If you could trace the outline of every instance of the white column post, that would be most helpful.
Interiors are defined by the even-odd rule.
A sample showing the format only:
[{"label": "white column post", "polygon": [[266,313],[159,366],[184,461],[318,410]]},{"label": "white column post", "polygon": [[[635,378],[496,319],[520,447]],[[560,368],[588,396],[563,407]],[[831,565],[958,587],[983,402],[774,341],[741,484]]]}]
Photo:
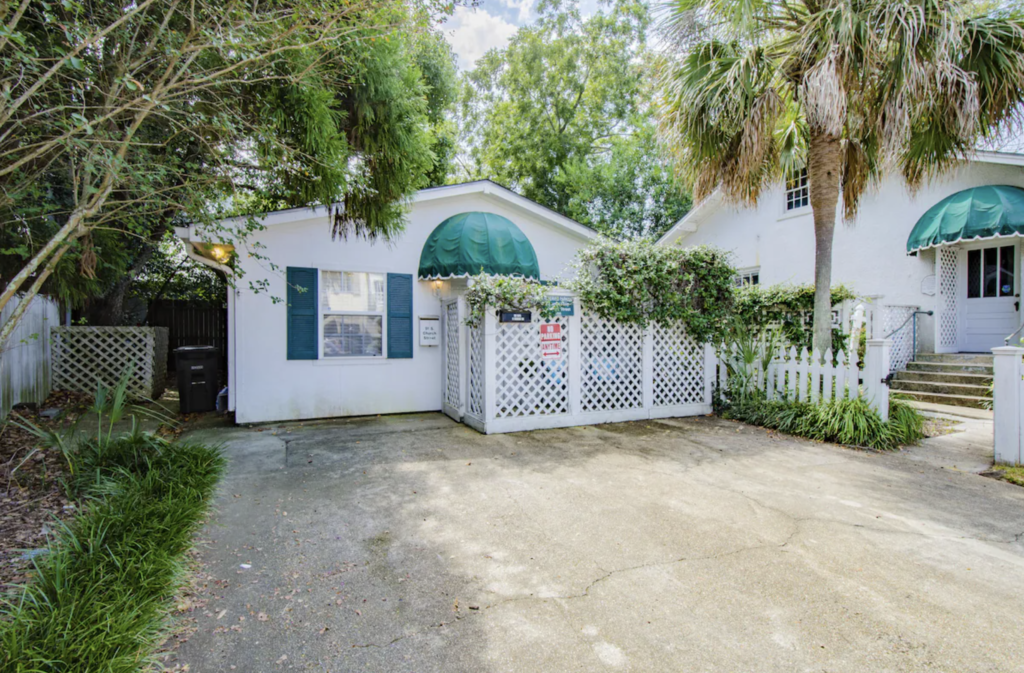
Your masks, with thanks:
[{"label": "white column post", "polygon": [[649,324],[644,330],[642,340],[642,396],[643,406],[649,415],[654,406],[654,340],[653,333],[655,328],[653,324]]},{"label": "white column post", "polygon": [[581,376],[582,362],[582,325],[581,304],[578,297],[573,297],[573,315],[568,318],[569,333],[568,338],[568,381],[569,401],[568,408],[571,416],[576,416],[582,412],[582,380]]},{"label": "white column post", "polygon": [[994,462],[1001,464],[1018,465],[1024,462],[1024,450],[1022,450],[1022,422],[1021,417],[1022,401],[1022,359],[1024,348],[1005,346],[992,349],[994,357],[994,387],[993,391],[994,441]]},{"label": "white column post", "polygon": [[[704,344],[704,403],[710,406],[713,402],[713,391],[718,363],[714,347],[709,343]],[[765,374],[767,380],[768,371]]]},{"label": "white column post", "polygon": [[496,344],[498,324],[493,307],[488,306],[484,308],[483,339],[483,358],[484,380],[483,392],[484,398],[484,419],[485,432],[487,432],[487,424],[494,421],[496,414],[497,375],[496,350]]},{"label": "white column post", "polygon": [[887,421],[889,413],[889,386],[886,380],[889,374],[891,339],[867,339],[865,361],[865,382],[868,401],[879,414],[883,421]]},{"label": "white column post", "polygon": [[468,313],[467,303],[464,295],[460,295],[457,299],[458,316],[455,328],[458,330],[459,372],[460,401],[459,410],[460,418],[465,415],[468,409],[469,386],[468,378],[470,354],[469,349],[468,328],[464,323]]}]

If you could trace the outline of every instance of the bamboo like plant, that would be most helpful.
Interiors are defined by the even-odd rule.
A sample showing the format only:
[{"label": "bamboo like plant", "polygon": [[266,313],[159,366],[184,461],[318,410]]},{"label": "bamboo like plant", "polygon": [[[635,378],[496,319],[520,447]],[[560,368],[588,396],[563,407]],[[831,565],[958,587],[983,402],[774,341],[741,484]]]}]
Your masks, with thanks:
[{"label": "bamboo like plant", "polygon": [[763,192],[804,166],[808,172],[815,239],[814,347],[823,353],[831,344],[830,290],[834,228],[840,197],[846,221],[853,220],[865,191],[888,171],[898,172],[912,190],[973,154],[978,144],[1020,130],[1024,92],[1024,15],[1013,5],[980,4],[955,0],[672,0],[663,8],[664,56],[659,70],[657,107],[662,141],[699,200],[718,190],[730,201],[754,206]]}]

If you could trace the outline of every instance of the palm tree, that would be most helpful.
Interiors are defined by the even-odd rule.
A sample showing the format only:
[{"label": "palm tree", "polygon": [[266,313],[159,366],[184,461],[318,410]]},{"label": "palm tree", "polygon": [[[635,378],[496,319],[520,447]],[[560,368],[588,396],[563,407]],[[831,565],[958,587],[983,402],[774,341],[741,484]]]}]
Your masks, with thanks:
[{"label": "palm tree", "polygon": [[662,139],[684,177],[693,183],[695,201],[718,189],[731,201],[754,205],[762,191],[797,169],[807,167],[815,234],[814,347],[824,352],[830,345],[832,241],[840,195],[846,220],[853,219],[865,190],[887,170],[899,171],[912,189],[971,155],[981,140],[1021,128],[1024,91],[1024,16],[1013,9],[953,0],[671,0],[664,9],[664,43],[668,46],[658,74],[658,113]]}]

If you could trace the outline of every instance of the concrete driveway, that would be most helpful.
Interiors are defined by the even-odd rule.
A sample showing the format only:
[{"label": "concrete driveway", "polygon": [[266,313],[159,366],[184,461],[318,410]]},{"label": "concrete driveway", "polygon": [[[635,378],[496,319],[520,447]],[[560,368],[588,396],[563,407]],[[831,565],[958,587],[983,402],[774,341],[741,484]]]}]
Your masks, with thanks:
[{"label": "concrete driveway", "polygon": [[485,437],[435,414],[339,422],[204,431],[198,435],[224,443],[232,464],[217,501],[218,512],[203,536],[206,593],[180,623],[195,630],[170,659],[191,672],[332,671],[1024,671],[1024,489],[976,475],[947,469],[905,454],[874,454],[806,441],[707,417]]}]

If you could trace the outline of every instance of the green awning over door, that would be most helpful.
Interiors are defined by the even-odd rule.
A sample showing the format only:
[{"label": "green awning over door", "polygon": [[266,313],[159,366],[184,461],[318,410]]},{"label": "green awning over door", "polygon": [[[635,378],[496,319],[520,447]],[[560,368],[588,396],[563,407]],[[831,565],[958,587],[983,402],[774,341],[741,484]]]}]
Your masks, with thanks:
[{"label": "green awning over door", "polygon": [[471,276],[484,272],[490,275],[504,275],[528,277],[540,280],[539,266],[533,246],[525,235],[513,222],[502,216],[486,212],[465,212],[448,218],[439,224],[428,237],[421,254],[418,274],[419,280],[429,280]]},{"label": "green awning over door", "polygon": [[981,240],[999,237],[1014,237],[1024,235],[1024,189],[1005,185],[992,185],[966,189],[947,197],[928,210],[915,225],[908,239],[906,252],[915,253],[920,250],[960,241]]}]

